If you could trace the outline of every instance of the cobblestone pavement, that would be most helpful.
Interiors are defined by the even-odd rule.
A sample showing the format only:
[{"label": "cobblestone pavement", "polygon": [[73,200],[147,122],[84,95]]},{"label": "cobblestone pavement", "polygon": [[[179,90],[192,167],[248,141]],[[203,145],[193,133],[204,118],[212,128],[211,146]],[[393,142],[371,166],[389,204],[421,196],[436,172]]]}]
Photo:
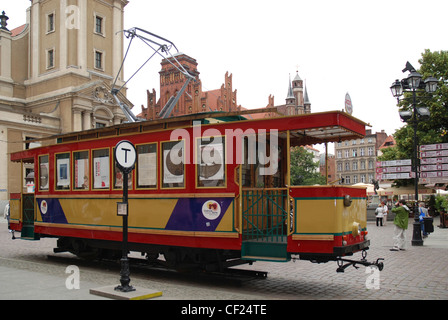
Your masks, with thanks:
[{"label": "cobblestone pavement", "polygon": [[[387,226],[378,227],[372,222],[367,222],[371,246],[367,256],[368,261],[384,258],[384,270],[379,273],[379,283],[371,281],[376,274],[370,269],[362,266],[358,269],[349,266],[344,273],[336,273],[337,263],[316,264],[300,260],[284,263],[258,262],[240,268],[269,272],[267,279],[253,279],[237,283],[225,281],[205,280],[194,279],[188,275],[154,271],[143,272],[131,270],[131,284],[137,287],[149,288],[162,291],[164,296],[153,300],[259,300],[326,299],[324,300],[345,299],[388,300],[393,299],[448,299],[448,229],[438,228],[438,218],[434,220],[435,232],[425,239],[423,247],[411,246],[412,228],[412,220],[406,233],[408,246],[406,251],[394,252],[388,250],[392,247],[393,223],[388,221]],[[56,239],[44,239],[37,241],[12,240],[4,222],[0,224],[0,299],[101,299],[88,293],[89,289],[119,283],[119,266],[113,267],[81,261],[69,254],[52,254]],[[80,268],[81,290],[67,290],[65,283],[68,276],[65,272],[65,268],[73,263]],[[353,255],[354,260],[361,259],[360,253]],[[60,259],[48,259],[47,255],[61,257]],[[373,284],[378,284],[379,288],[375,289]]]}]

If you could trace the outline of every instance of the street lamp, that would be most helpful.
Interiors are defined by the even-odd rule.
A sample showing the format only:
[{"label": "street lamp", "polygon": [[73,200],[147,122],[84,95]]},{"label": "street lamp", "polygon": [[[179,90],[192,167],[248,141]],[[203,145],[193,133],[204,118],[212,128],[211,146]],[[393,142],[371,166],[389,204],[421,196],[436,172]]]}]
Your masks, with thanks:
[{"label": "street lamp", "polygon": [[9,20],[9,16],[8,18],[6,15],[4,10],[0,16],[0,29],[4,30],[9,31],[6,27],[7,27],[7,20]]},{"label": "street lamp", "polygon": [[412,102],[413,110],[411,111],[407,110],[399,111],[400,118],[405,122],[413,123],[414,135],[413,141],[414,145],[413,156],[412,163],[413,161],[412,170],[415,175],[415,198],[413,230],[412,245],[415,246],[423,246],[423,241],[421,233],[421,227],[419,219],[418,206],[418,202],[419,164],[418,160],[417,127],[419,121],[429,119],[430,115],[429,109],[425,107],[417,107],[417,100],[416,91],[423,88],[428,93],[432,93],[436,92],[438,80],[432,76],[422,81],[422,75],[416,71],[414,67],[407,61],[406,67],[403,72],[409,71],[410,73],[408,77],[402,80],[396,80],[390,88],[393,96],[396,97],[398,102],[404,92],[412,92]]}]

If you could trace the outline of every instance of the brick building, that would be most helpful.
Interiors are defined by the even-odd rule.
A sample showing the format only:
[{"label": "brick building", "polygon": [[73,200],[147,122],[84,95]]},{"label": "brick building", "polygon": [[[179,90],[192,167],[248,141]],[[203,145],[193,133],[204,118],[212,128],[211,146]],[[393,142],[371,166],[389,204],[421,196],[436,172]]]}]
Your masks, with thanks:
[{"label": "brick building", "polygon": [[[203,91],[202,87],[202,83],[199,77],[200,73],[197,68],[198,64],[195,59],[183,53],[178,53],[175,57],[189,73],[195,77],[195,81],[191,81],[187,87],[184,94],[182,94],[171,115],[172,117],[203,112],[218,111],[222,111],[227,112],[241,110],[241,106],[237,105],[237,90],[233,90],[232,78],[232,74],[225,73],[224,83],[219,89],[207,91]],[[148,120],[157,119],[160,112],[172,96],[176,96],[184,84],[186,80],[185,76],[177,69],[172,65],[168,59],[163,59],[161,63],[160,80],[160,95],[159,99],[154,88],[151,92],[147,90],[147,106],[142,106],[142,112],[139,116]]]},{"label": "brick building", "polygon": [[[172,117],[197,113],[218,111],[229,112],[243,110],[247,110],[237,103],[237,90],[233,90],[232,74],[226,73],[224,78],[224,82],[219,89],[206,91],[203,90],[201,80],[199,76],[198,63],[195,59],[183,53],[179,53],[174,57],[189,73],[195,77],[195,81],[191,81],[184,93],[179,100],[170,116]],[[171,97],[175,97],[185,83],[186,79],[184,75],[170,63],[169,58],[161,61],[159,98],[155,89],[151,91],[147,90],[147,105],[142,107],[142,112],[137,116],[149,120],[153,120],[158,118],[161,111]],[[274,106],[274,97],[270,94],[266,108],[276,107],[279,114],[290,115],[307,113],[311,113],[311,105],[306,88],[297,71],[295,78],[289,81],[286,103],[278,106]],[[250,116],[256,118],[279,116],[277,113],[262,113]]]}]

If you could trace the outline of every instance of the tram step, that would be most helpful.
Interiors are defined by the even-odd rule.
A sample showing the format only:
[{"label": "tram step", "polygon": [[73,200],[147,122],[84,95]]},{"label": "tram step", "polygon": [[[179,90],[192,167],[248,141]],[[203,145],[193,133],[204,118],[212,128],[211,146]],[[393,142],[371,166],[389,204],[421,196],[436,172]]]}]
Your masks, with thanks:
[{"label": "tram step", "polygon": [[291,259],[285,258],[270,257],[262,256],[242,256],[241,258],[244,260],[251,260],[264,261],[281,262],[286,262],[290,260]]},{"label": "tram step", "polygon": [[39,240],[39,238],[34,232],[34,226],[30,226],[24,225],[22,228],[21,233],[21,237],[22,239],[33,240]]},{"label": "tram step", "polygon": [[241,253],[242,259],[249,260],[255,260],[274,261],[278,262],[283,261],[285,262],[290,260],[290,254],[287,253],[287,243],[277,243],[255,242],[247,241],[242,243],[242,248]]}]

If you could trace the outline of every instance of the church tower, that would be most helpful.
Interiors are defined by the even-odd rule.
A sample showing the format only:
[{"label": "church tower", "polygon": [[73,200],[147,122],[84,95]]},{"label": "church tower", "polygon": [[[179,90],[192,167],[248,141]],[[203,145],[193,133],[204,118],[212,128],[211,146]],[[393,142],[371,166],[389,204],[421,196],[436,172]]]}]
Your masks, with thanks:
[{"label": "church tower", "polygon": [[305,85],[304,102],[304,113],[306,114],[311,113],[311,103],[309,99],[306,85]]},{"label": "church tower", "polygon": [[289,80],[289,84],[288,93],[286,99],[286,115],[292,115],[296,114],[296,96],[294,95],[293,86],[290,79]]},{"label": "church tower", "polygon": [[297,71],[292,83],[293,88],[293,92],[296,99],[297,110],[298,114],[303,114],[304,112],[304,107],[303,88],[303,81],[300,77]]}]

